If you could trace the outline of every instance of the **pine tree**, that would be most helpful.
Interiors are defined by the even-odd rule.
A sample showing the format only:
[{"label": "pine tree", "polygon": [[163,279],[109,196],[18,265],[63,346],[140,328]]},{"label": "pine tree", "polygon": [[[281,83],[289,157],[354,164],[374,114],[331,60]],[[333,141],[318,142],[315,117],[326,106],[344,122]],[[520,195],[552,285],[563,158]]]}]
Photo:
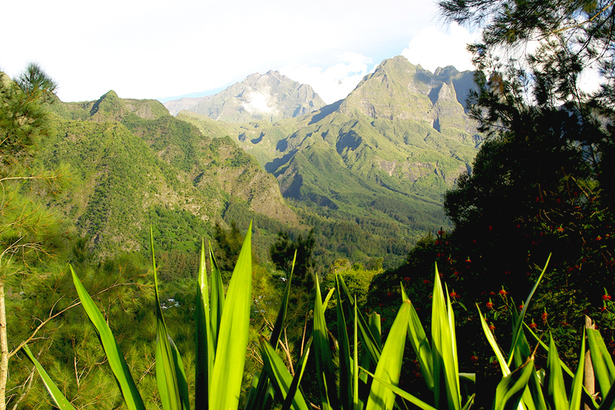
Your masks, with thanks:
[{"label": "pine tree", "polygon": [[36,65],[30,64],[22,75],[13,81],[0,71],[0,354],[0,410],[6,407],[5,397],[9,358],[5,301],[5,286],[10,278],[27,267],[28,260],[48,251],[43,244],[57,225],[49,211],[40,202],[40,197],[54,190],[53,183],[60,175],[36,170],[31,167],[31,161],[37,141],[49,134],[50,130],[45,106],[56,98],[53,93],[57,85]]}]

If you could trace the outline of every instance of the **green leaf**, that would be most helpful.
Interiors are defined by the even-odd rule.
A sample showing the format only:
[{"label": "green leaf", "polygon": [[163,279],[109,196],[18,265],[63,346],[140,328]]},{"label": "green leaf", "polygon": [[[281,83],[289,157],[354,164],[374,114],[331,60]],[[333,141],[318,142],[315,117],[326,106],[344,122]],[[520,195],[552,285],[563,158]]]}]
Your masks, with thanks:
[{"label": "green leaf", "polygon": [[60,410],[73,410],[75,409],[65,397],[38,361],[34,356],[28,346],[24,345],[22,349],[27,356],[32,362],[35,366],[38,372],[42,379],[44,384],[55,403]]},{"label": "green leaf", "polygon": [[539,277],[535,283],[533,288],[528,296],[518,317],[514,325],[513,335],[513,339],[509,356],[507,364],[510,368],[513,359],[515,350],[517,346],[517,342],[522,332],[524,318],[532,298],[540,283],[545,273],[551,257],[551,254],[550,254],[541,273]]},{"label": "green leaf", "polygon": [[225,303],[224,286],[222,279],[221,272],[217,264],[210,241],[209,246],[209,254],[211,270],[211,304],[210,323],[213,339],[213,345],[217,346],[218,333],[220,328],[222,315]]},{"label": "green leaf", "polygon": [[424,410],[437,410],[436,408],[426,403],[407,392],[379,377],[365,369],[360,369],[370,376],[376,381],[380,383],[385,386],[399,396],[410,402],[416,406]]},{"label": "green leaf", "polygon": [[[410,319],[408,325],[408,333],[411,345],[419,362],[421,374],[429,390],[433,391],[434,387],[433,370],[433,356],[431,347],[419,317],[412,303],[411,302],[410,315]],[[402,285],[402,296],[403,300],[409,300]]]},{"label": "green leaf", "polygon": [[337,323],[337,328],[339,351],[339,370],[340,400],[343,409],[352,409],[353,395],[351,379],[352,369],[352,361],[350,351],[350,344],[346,326],[346,319],[343,311],[342,302],[342,298],[340,290],[339,275],[336,273],[337,305],[336,303]]},{"label": "green leaf", "polygon": [[570,398],[570,410],[576,410],[581,408],[581,403],[583,390],[584,386],[583,383],[585,367],[585,330],[584,330],[581,343],[581,347],[579,355],[579,360],[578,364],[577,371],[573,380]]},{"label": "green leaf", "polygon": [[[359,329],[359,336],[367,355],[363,355],[362,363],[367,367],[370,361],[374,364],[378,362],[382,348],[379,329],[376,333],[376,327],[372,327],[362,311],[356,308],[356,313]],[[339,279],[341,287],[344,291],[345,298],[351,306],[356,306],[356,305],[342,276],[340,276]],[[378,318],[374,320],[379,326],[380,320]]]},{"label": "green leaf", "polygon": [[432,298],[432,344],[434,383],[434,400],[438,407],[442,409],[461,410],[461,401],[455,330],[454,326],[454,313],[447,293],[446,300],[444,291],[442,287],[438,270],[436,265],[434,287]]},{"label": "green leaf", "polygon": [[296,394],[299,388],[299,385],[304,374],[311,348],[312,340],[314,340],[310,337],[307,342],[302,356],[299,361],[298,365],[299,371],[295,373],[286,397],[281,410],[289,410]]},{"label": "green leaf", "polygon": [[[276,388],[281,394],[284,399],[288,397],[293,379],[292,375],[288,371],[285,365],[276,353],[273,347],[266,341],[262,338],[259,339],[260,349],[266,371]],[[300,391],[295,389],[292,395],[292,408],[296,410],[308,410],[308,406]]]},{"label": "green leaf", "polygon": [[195,389],[195,408],[200,409],[206,409],[208,405],[208,396],[210,380],[210,376],[213,370],[213,365],[215,357],[215,343],[212,330],[210,318],[210,311],[209,292],[207,278],[205,256],[205,245],[202,241],[197,287],[196,310],[196,330],[195,353],[196,358],[195,369],[195,385],[199,387]]},{"label": "green leaf", "polygon": [[553,409],[569,409],[569,404],[567,398],[565,385],[559,357],[553,337],[551,337],[550,340],[547,362],[547,367],[545,385],[547,389],[547,401]]},{"label": "green leaf", "polygon": [[615,370],[611,356],[600,334],[600,332],[594,329],[587,329],[588,343],[595,374],[601,391],[605,397],[608,392],[609,392],[614,380]]},{"label": "green leaf", "polygon": [[214,409],[234,409],[238,406],[248,341],[251,298],[252,276],[251,224],[246,236],[230,281],[222,315],[217,341],[216,356],[211,379],[209,397],[209,408]]},{"label": "green leaf", "polygon": [[156,350],[155,354],[156,360],[155,366],[157,383],[164,410],[184,410],[189,409],[189,401],[186,378],[180,356],[168,332],[162,311],[160,307],[160,301],[158,287],[158,282],[153,239],[153,234],[150,227],[150,239],[152,254],[152,263],[154,278],[155,299],[156,303],[157,329]]},{"label": "green leaf", "polygon": [[513,410],[517,409],[520,401],[526,389],[528,383],[534,371],[534,360],[530,359],[524,364],[513,372],[502,378],[496,389],[496,394],[493,409],[496,410]]},{"label": "green leaf", "polygon": [[130,410],[136,410],[145,409],[142,399],[132,377],[130,370],[108,325],[105,319],[86,290],[71,266],[70,268],[74,284],[78,293],[82,305],[95,328],[111,369],[119,386],[125,402],[127,406]]},{"label": "green leaf", "polygon": [[353,384],[353,410],[361,410],[361,404],[359,398],[359,368],[358,361],[359,363],[358,352],[358,310],[356,300],[355,296],[354,305],[354,327],[353,360],[352,378]]},{"label": "green leaf", "polygon": [[[336,389],[335,373],[333,367],[333,362],[329,342],[330,342],[324,314],[325,305],[322,301],[318,278],[316,275],[315,284],[316,296],[314,306],[314,311],[313,338],[317,377],[319,383],[321,402],[323,409],[327,409],[331,408],[335,409],[339,408]],[[327,300],[331,295],[330,291]]]},{"label": "green leaf", "polygon": [[395,403],[395,392],[381,382],[381,380],[396,386],[399,381],[408,326],[411,305],[409,301],[404,301],[390,330],[374,373],[374,377],[366,406],[366,410],[384,409],[392,409]]},{"label": "green leaf", "polygon": [[[286,317],[290,295],[292,280],[296,259],[297,251],[295,250],[291,272],[288,278],[282,301],[271,336],[269,340],[270,345],[275,348],[277,346],[284,324]],[[267,395],[271,387],[269,381],[268,372],[264,372],[259,375],[254,375],[258,382],[251,387],[245,408],[246,410],[261,409],[265,401],[263,398]]]},{"label": "green leaf", "polygon": [[509,368],[506,360],[502,351],[497,343],[493,334],[480,310],[479,306],[477,305],[478,310],[482,328],[488,342],[496,356],[496,358],[499,364],[504,377],[508,376],[511,372]]}]

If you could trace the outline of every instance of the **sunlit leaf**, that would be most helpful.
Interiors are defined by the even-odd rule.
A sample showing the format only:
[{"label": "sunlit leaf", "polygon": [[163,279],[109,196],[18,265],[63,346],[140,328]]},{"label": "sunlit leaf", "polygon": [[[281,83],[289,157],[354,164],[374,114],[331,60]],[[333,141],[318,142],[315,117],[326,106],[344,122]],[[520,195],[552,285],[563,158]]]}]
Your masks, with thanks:
[{"label": "sunlit leaf", "polygon": [[38,361],[34,356],[28,346],[24,345],[22,348],[22,350],[32,362],[35,366],[46,388],[54,401],[60,410],[74,410],[74,408],[61,392]]},{"label": "sunlit leaf", "polygon": [[251,224],[247,233],[229,284],[217,340],[216,355],[210,384],[209,399],[209,409],[234,409],[238,406],[245,361],[245,357],[248,340],[251,299],[252,275]]},{"label": "sunlit leaf", "polygon": [[84,287],[71,266],[70,268],[73,280],[75,286],[82,304],[89,318],[96,330],[110,367],[115,377],[128,408],[132,410],[146,409],[144,404],[132,377],[130,370],[108,325],[105,319]]}]

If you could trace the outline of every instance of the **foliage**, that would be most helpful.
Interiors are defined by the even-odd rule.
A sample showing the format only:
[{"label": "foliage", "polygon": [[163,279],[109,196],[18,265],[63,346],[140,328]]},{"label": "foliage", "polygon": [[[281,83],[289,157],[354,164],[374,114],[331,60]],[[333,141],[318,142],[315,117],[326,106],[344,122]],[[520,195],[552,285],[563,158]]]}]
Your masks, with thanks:
[{"label": "foliage", "polygon": [[302,286],[309,292],[313,287],[313,277],[314,273],[313,266],[313,252],[315,240],[313,230],[311,230],[305,238],[300,233],[294,241],[290,236],[289,233],[280,231],[277,239],[270,249],[270,254],[271,260],[278,269],[286,273],[293,271],[296,285]]}]

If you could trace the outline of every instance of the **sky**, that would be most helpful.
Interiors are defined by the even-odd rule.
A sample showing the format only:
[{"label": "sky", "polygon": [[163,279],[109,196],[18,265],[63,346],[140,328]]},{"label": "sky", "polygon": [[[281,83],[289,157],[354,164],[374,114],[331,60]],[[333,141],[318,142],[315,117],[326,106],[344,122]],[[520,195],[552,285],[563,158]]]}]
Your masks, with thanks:
[{"label": "sky", "polygon": [[460,70],[473,69],[465,45],[476,40],[478,33],[470,33],[464,28],[443,22],[438,13],[436,2],[421,0],[314,0],[307,1],[285,0],[107,0],[100,2],[77,0],[30,0],[26,3],[10,0],[2,6],[3,21],[0,27],[0,69],[15,78],[31,61],[39,64],[58,84],[58,97],[65,102],[96,100],[111,89],[123,98],[170,100],[182,97],[214,94],[252,74],[276,70],[296,81],[311,85],[326,103],[331,103],[347,96],[361,79],[385,59],[403,55],[412,63],[432,71],[441,66],[453,65]]}]

